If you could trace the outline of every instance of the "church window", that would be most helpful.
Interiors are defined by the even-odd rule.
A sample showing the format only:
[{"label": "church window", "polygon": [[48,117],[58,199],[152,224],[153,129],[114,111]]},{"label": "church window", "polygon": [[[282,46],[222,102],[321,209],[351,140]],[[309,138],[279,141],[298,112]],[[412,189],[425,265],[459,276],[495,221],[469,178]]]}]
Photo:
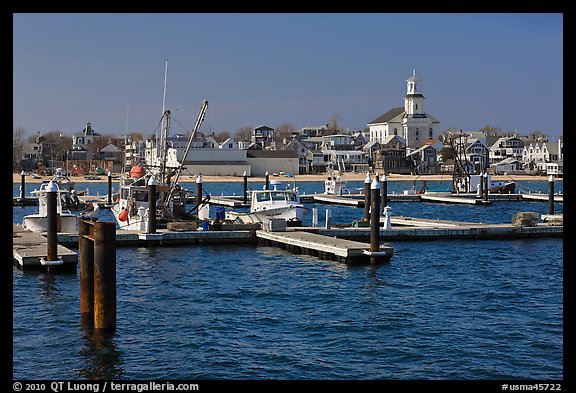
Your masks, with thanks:
[{"label": "church window", "polygon": [[418,104],[415,104],[415,110],[418,110]]}]

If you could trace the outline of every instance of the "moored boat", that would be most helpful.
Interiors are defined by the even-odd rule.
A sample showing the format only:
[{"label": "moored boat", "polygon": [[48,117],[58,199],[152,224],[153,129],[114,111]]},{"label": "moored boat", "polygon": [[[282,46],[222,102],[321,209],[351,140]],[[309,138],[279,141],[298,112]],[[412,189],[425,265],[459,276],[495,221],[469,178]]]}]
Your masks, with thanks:
[{"label": "moored boat", "polygon": [[286,221],[287,226],[297,226],[301,225],[304,218],[309,211],[309,209],[300,203],[299,193],[296,187],[292,189],[278,189],[277,185],[272,184],[274,189],[268,190],[252,190],[250,193],[250,210],[246,212],[240,211],[227,211],[225,219],[248,224],[253,223],[260,223],[265,226],[273,219],[280,219]]},{"label": "moored boat", "polygon": [[31,191],[31,194],[38,197],[38,213],[30,214],[24,216],[22,225],[27,229],[33,232],[43,232],[47,231],[48,225],[48,208],[47,204],[48,192],[57,192],[56,202],[57,224],[57,232],[69,233],[73,233],[77,232],[77,226],[78,216],[67,209],[63,207],[62,201],[68,198],[69,190],[61,189],[57,181],[52,180],[48,182],[44,182],[40,185],[40,189]]}]

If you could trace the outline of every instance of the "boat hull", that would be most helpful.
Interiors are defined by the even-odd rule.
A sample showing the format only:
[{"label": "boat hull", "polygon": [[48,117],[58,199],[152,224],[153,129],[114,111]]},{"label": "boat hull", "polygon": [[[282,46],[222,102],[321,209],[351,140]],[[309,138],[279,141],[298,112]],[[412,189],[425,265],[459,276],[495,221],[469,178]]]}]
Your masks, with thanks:
[{"label": "boat hull", "polygon": [[[33,232],[46,232],[48,225],[48,217],[38,214],[32,214],[24,217],[23,222],[23,226],[27,229]],[[77,228],[78,217],[73,214],[64,213],[59,216],[60,223],[58,232],[63,233],[77,233],[78,229]]]},{"label": "boat hull", "polygon": [[229,220],[237,221],[248,224],[257,223],[261,223],[265,225],[272,219],[282,219],[286,221],[289,226],[301,225],[303,219],[310,210],[304,206],[296,205],[276,209],[272,209],[255,212],[237,212],[233,211],[227,212],[226,218]]}]

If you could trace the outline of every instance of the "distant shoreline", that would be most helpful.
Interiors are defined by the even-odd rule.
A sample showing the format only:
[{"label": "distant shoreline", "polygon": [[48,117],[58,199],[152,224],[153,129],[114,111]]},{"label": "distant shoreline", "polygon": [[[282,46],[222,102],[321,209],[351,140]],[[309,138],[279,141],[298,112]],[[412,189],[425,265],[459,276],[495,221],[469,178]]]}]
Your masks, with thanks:
[{"label": "distant shoreline", "polygon": [[[387,181],[424,181],[451,181],[452,176],[448,174],[420,175],[411,175],[387,174]],[[307,174],[305,175],[297,175],[293,177],[275,176],[270,176],[269,180],[280,180],[284,182],[323,182],[328,176],[328,174]],[[549,177],[537,175],[494,175],[491,179],[504,181],[508,180],[513,181],[547,181]],[[202,175],[202,181],[207,183],[214,182],[243,182],[243,176],[212,176]],[[82,176],[73,176],[69,178],[77,183],[104,183],[109,180],[105,174],[98,179],[87,180]],[[366,177],[366,173],[345,173],[340,177],[348,181],[363,181]],[[30,176],[25,176],[25,183],[39,183],[50,180],[52,176],[46,176],[36,179]],[[180,176],[180,182],[187,183],[192,183],[196,181],[196,176]],[[248,177],[248,182],[264,182],[266,177]],[[21,183],[21,175],[18,173],[13,173],[13,183]],[[118,179],[113,179],[113,183],[118,181]],[[557,181],[563,179],[554,179]]]}]

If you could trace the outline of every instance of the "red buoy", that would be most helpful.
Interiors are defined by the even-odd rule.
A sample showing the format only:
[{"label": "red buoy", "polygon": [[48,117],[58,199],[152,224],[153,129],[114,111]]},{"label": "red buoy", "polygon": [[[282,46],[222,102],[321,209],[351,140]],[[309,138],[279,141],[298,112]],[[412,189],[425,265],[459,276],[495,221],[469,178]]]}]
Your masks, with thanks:
[{"label": "red buoy", "polygon": [[128,217],[128,212],[125,208],[119,213],[118,218],[121,221],[127,221]]}]

